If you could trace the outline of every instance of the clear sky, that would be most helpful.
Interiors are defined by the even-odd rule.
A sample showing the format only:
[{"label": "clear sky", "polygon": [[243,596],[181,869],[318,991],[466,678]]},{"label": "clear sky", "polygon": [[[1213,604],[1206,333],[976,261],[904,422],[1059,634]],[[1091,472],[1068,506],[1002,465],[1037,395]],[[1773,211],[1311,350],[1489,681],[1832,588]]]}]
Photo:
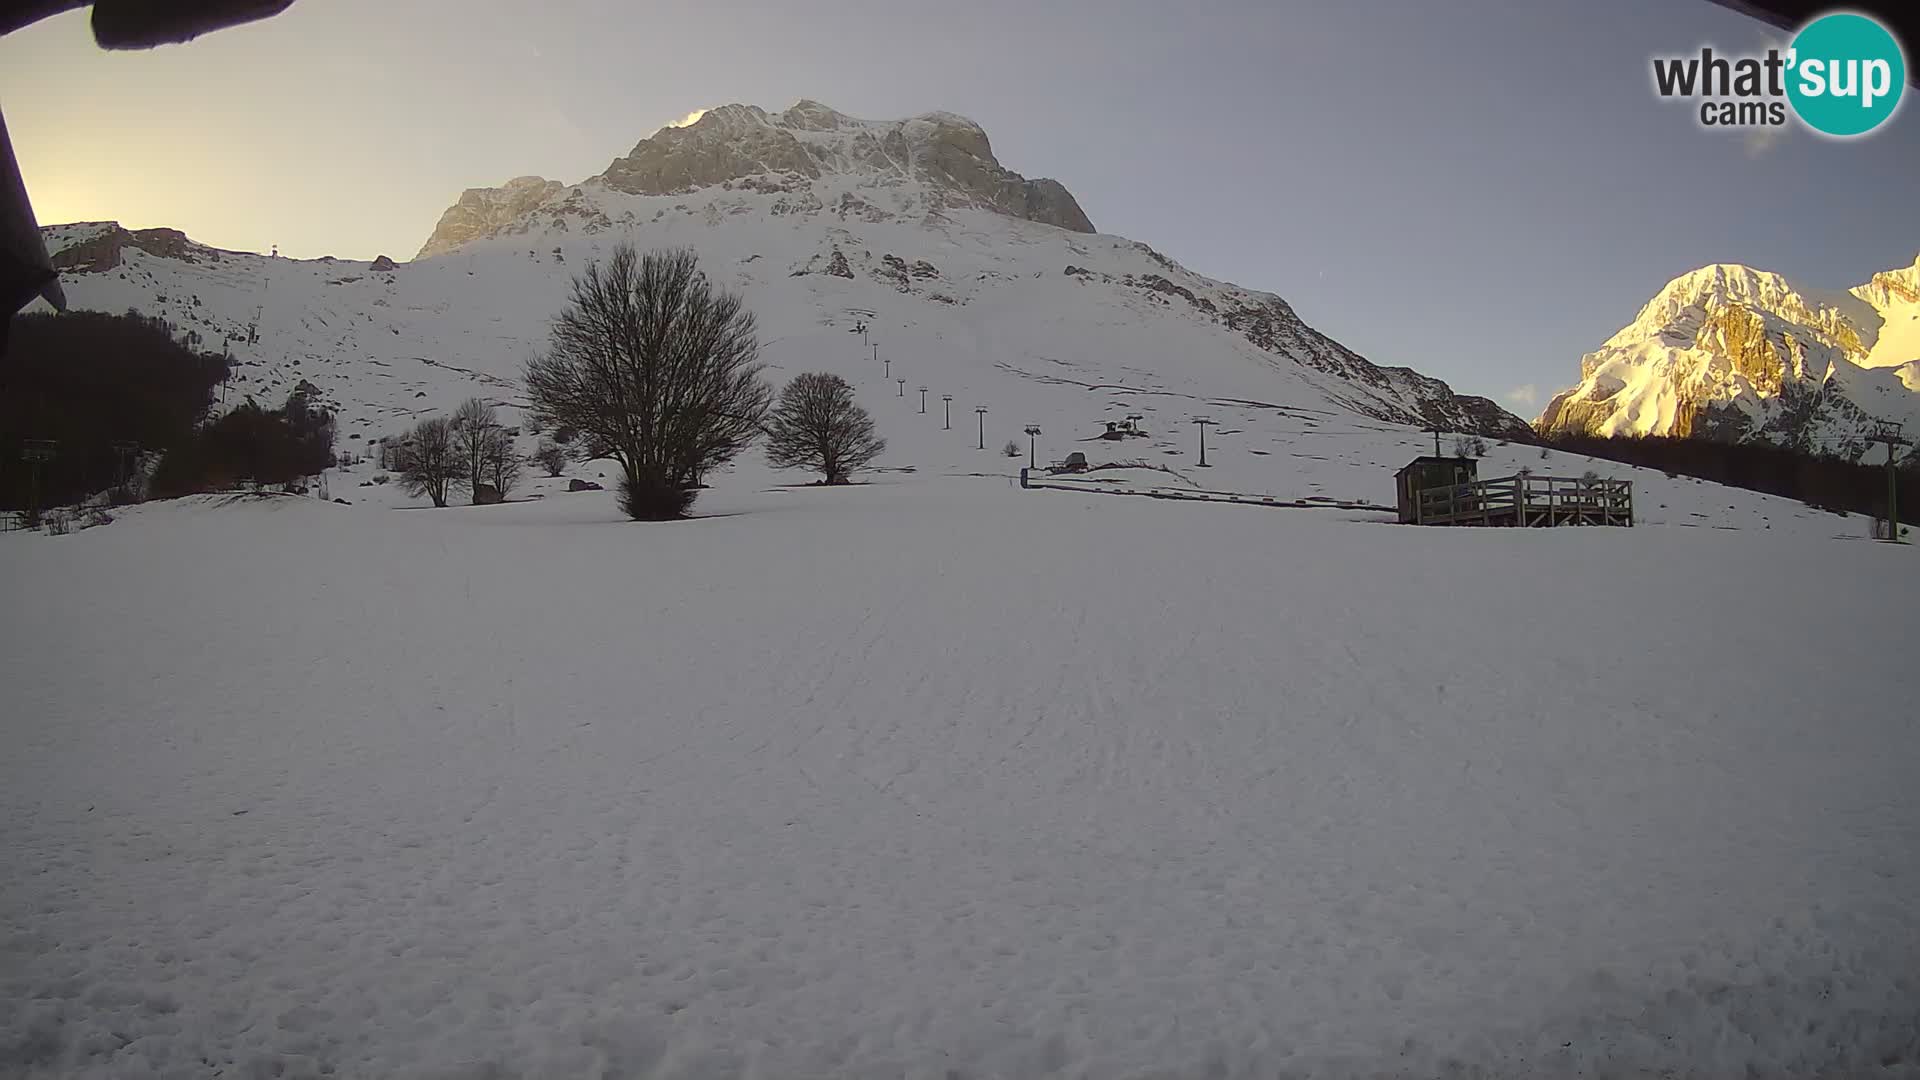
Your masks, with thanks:
[{"label": "clear sky", "polygon": [[1784,35],[1702,0],[1564,0],[1281,3],[1148,0],[300,0],[278,18],[149,53],[103,53],[92,44],[83,13],[56,17],[0,40],[0,97],[41,222],[114,218],[132,227],[171,226],[216,246],[314,256],[410,258],[460,191],[529,173],[574,182],[598,172],[642,137],[695,109],[739,100],[777,110],[804,96],[871,119],[945,109],[979,120],[1006,167],[1064,181],[1100,229],[1146,242],[1198,272],[1284,295],[1309,322],[1380,363],[1406,364],[1531,415],[1547,394],[1576,380],[1578,358],[1622,326],[1667,279],[1706,262],[1746,262],[1818,287],[1848,287],[1920,253],[1920,107],[1908,101],[1889,126],[1862,142],[1827,142],[1795,129],[1772,141],[1700,130],[1688,106],[1654,97],[1648,58],[1715,47],[1753,50]]}]

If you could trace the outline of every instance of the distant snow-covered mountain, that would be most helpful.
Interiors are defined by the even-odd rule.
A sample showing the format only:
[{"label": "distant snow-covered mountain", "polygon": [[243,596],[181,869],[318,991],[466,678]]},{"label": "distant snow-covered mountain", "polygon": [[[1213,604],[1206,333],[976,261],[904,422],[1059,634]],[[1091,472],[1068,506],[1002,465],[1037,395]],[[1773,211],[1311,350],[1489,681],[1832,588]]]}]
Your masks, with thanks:
[{"label": "distant snow-covered mountain", "polygon": [[1857,458],[1874,432],[1891,423],[1920,428],[1920,258],[1911,266],[1875,274],[1869,281],[1844,292],[1824,292],[1795,285],[1779,275],[1729,263],[1704,267],[1670,281],[1626,327],[1581,361],[1581,382],[1551,399],[1536,423],[1542,433],[1649,434],[1763,441]]},{"label": "distant snow-covered mountain", "polygon": [[[390,434],[475,392],[513,407],[521,362],[544,345],[549,319],[564,303],[571,277],[617,244],[694,247],[710,275],[744,295],[759,320],[765,357],[776,379],[804,370],[834,370],[874,394],[953,393],[965,409],[991,406],[993,428],[1040,422],[1063,434],[1089,434],[1135,410],[1162,416],[1156,430],[1178,437],[1173,419],[1207,411],[1229,432],[1280,415],[1315,421],[1425,426],[1504,437],[1531,435],[1523,419],[1407,368],[1378,366],[1305,324],[1281,297],[1198,276],[1141,243],[1097,232],[1067,188],[1052,180],[1030,180],[999,165],[980,126],[946,112],[887,122],[859,120],[806,100],[777,115],[744,104],[713,108],[689,126],[663,128],[596,176],[573,185],[531,176],[466,193],[444,214],[414,261],[295,260],[211,249],[169,229],[129,231],[111,222],[53,226],[44,230],[72,303],[82,308],[141,311],[166,318],[207,347],[231,349],[237,365],[229,399],[277,400],[304,380],[338,411],[343,439]],[[976,445],[924,449],[882,417],[882,433],[917,465],[952,466]]]}]

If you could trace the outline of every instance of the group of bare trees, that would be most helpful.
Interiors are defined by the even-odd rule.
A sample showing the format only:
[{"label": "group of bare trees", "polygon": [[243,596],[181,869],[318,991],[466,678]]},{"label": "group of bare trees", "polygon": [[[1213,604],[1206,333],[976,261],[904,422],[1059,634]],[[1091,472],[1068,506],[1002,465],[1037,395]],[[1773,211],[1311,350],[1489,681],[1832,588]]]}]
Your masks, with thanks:
[{"label": "group of bare trees", "polygon": [[519,480],[521,461],[515,456],[513,436],[497,420],[494,407],[478,398],[469,398],[452,416],[454,443],[467,486],[476,504],[496,503],[504,500]]},{"label": "group of bare trees", "polygon": [[[765,434],[769,461],[777,467],[810,469],[837,485],[874,460],[886,448],[846,381],[833,374],[810,373],[797,376],[777,398],[762,376],[755,320],[738,295],[714,287],[689,249],[657,251],[641,255],[621,244],[604,264],[595,263],[574,279],[568,303],[553,321],[549,350],[527,362],[524,372],[530,425],[551,431],[530,459],[552,476],[559,477],[570,460],[610,459],[620,467],[619,505],[632,519],[659,520],[684,517],[705,477]],[[406,490],[443,507],[463,487],[476,505],[501,501],[514,487],[522,465],[492,406],[476,397],[448,416],[424,419],[405,437],[381,449]]]},{"label": "group of bare trees", "polygon": [[414,495],[428,497],[436,507],[445,507],[454,493],[464,487],[475,506],[501,502],[518,484],[521,462],[515,454],[513,436],[498,421],[494,406],[478,398],[469,398],[450,416],[433,417],[419,422],[413,430],[387,451],[388,459],[404,488]]},{"label": "group of bare trees", "polygon": [[703,477],[735,457],[760,435],[767,434],[769,460],[777,467],[801,467],[820,472],[828,483],[845,483],[852,471],[870,463],[885,447],[844,380],[828,374],[802,374],[786,387],[776,405],[759,363],[756,322],[738,295],[715,288],[689,250],[653,251],[643,256],[621,244],[603,266],[596,263],[574,279],[569,302],[553,323],[549,351],[529,361],[523,374],[532,418],[539,424],[578,435],[568,446],[545,442],[535,459],[556,476],[569,456],[612,459],[622,469],[618,498],[623,511],[636,520],[681,518],[691,505]]}]

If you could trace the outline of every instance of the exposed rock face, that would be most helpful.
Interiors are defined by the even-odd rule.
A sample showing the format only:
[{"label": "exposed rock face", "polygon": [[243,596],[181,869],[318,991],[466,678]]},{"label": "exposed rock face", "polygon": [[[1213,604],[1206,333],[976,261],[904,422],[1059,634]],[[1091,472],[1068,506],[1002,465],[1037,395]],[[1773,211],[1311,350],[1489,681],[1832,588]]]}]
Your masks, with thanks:
[{"label": "exposed rock face", "polygon": [[664,128],[650,138],[641,140],[628,155],[614,160],[599,177],[613,190],[639,195],[671,195],[764,173],[789,173],[817,179],[821,174],[820,165],[789,129],[771,125],[765,112],[754,106],[730,105],[708,111],[696,124],[683,128]]},{"label": "exposed rock face", "polygon": [[999,165],[986,134],[974,121],[941,111],[901,121],[877,122],[851,118],[815,101],[803,100],[783,113],[770,115],[758,107],[734,104],[710,110],[689,127],[663,129],[617,160],[599,177],[609,188],[631,194],[669,195],[766,174],[784,174],[811,179],[833,174],[863,173],[932,183],[959,204],[983,205],[1013,216],[1083,232],[1096,231],[1064,185],[1048,179],[1029,180]]},{"label": "exposed rock face", "polygon": [[376,257],[370,266],[370,270],[375,271],[394,271],[397,265],[387,256],[383,254]]},{"label": "exposed rock face", "polygon": [[783,196],[773,207],[777,213],[810,212],[829,207],[840,216],[878,222],[897,215],[852,191],[819,192],[814,182],[830,178],[854,178],[864,186],[916,191],[921,212],[961,206],[977,207],[1078,232],[1094,233],[1094,226],[1066,188],[1055,180],[1026,178],[999,165],[984,129],[964,117],[938,111],[900,121],[868,121],[847,116],[817,102],[804,100],[784,112],[771,114],[756,106],[733,104],[709,110],[690,126],[663,128],[611,163],[603,173],[574,188],[535,176],[516,178],[500,188],[470,188],[444,215],[417,258],[443,254],[477,238],[519,233],[576,217],[588,231],[611,224],[594,191],[640,196],[674,196],[712,187]]},{"label": "exposed rock face", "polygon": [[878,275],[903,293],[911,289],[910,276],[906,263],[899,257],[890,253],[883,256]]},{"label": "exposed rock face", "polygon": [[509,181],[500,188],[476,188],[466,190],[455,204],[444,212],[432,235],[415,258],[424,258],[450,251],[471,240],[511,231],[544,203],[566,191],[566,185],[536,176],[522,176]]}]

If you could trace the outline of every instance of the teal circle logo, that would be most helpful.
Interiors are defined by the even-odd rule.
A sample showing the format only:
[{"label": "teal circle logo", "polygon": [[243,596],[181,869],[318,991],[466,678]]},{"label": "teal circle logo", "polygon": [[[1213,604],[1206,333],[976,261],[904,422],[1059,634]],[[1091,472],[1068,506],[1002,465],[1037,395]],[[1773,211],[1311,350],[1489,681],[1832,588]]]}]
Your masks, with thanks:
[{"label": "teal circle logo", "polygon": [[1867,16],[1844,12],[1820,16],[1802,29],[1790,45],[1787,96],[1802,121],[1818,132],[1837,137],[1851,137],[1873,131],[1894,114],[1906,83],[1906,67],[1901,47],[1889,31]]}]

